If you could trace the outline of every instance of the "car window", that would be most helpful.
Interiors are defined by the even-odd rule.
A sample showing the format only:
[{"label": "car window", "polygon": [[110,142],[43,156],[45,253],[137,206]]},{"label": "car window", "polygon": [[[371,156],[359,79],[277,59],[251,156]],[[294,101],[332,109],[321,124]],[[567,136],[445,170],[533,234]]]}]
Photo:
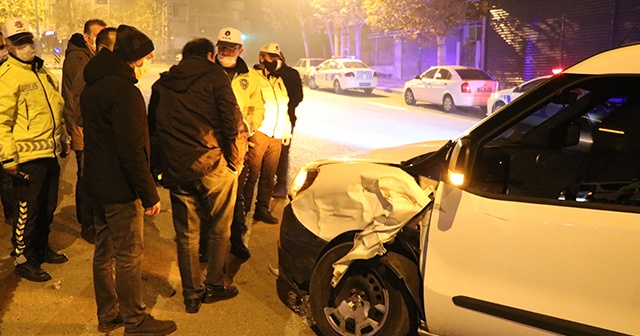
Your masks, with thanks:
[{"label": "car window", "polygon": [[351,61],[347,62],[344,62],[342,63],[343,67],[348,69],[355,68],[368,68],[368,66],[364,63],[360,61]]},{"label": "car window", "polygon": [[462,80],[493,80],[493,78],[485,72],[481,70],[477,69],[458,69],[454,70],[456,71]]},{"label": "car window", "polygon": [[448,70],[444,69],[440,69],[440,70],[436,76],[435,77],[436,79],[445,80],[450,80],[452,77],[451,73]]},{"label": "car window", "polygon": [[304,62],[304,60],[300,60],[296,63],[295,67],[302,67]]},{"label": "car window", "polygon": [[309,60],[310,64],[310,66],[315,66],[319,65],[322,61],[323,60]]},{"label": "car window", "polygon": [[438,69],[437,68],[435,69],[429,70],[424,73],[421,77],[427,79],[431,79],[433,78],[435,74]]},{"label": "car window", "polygon": [[520,92],[526,92],[537,86],[549,78],[542,78],[540,79],[534,80],[523,85],[521,87],[519,91]]},{"label": "car window", "polygon": [[526,197],[532,199],[546,199],[562,205],[576,206],[587,203],[591,207],[616,207],[636,212],[640,211],[640,77],[631,78],[627,77],[595,77],[575,87],[567,88],[560,93],[535,107],[534,112],[506,129],[481,146],[474,164],[470,185],[470,190],[509,197]]}]

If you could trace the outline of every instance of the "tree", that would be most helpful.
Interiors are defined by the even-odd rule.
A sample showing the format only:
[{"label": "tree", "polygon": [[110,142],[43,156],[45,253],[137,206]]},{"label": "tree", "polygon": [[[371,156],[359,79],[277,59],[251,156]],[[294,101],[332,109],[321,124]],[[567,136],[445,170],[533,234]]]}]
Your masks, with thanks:
[{"label": "tree", "polygon": [[[318,23],[314,12],[315,9],[309,1],[295,0],[263,0],[263,10],[265,13],[265,19],[272,24],[273,30],[280,31],[289,27],[285,26],[293,21],[297,23],[297,27],[290,27],[295,29],[300,28],[306,56],[309,59],[310,53],[307,31],[309,29],[317,28]],[[293,20],[290,19],[293,14]]]},{"label": "tree", "polygon": [[[28,20],[35,33],[40,33],[35,31],[41,21],[44,17],[44,0],[3,0],[2,8],[0,6],[0,23],[3,23],[10,19],[18,17]],[[38,11],[36,16],[36,4]],[[38,22],[35,21],[37,17]]]},{"label": "tree", "polygon": [[366,22],[372,27],[386,32],[398,31],[400,37],[410,40],[417,40],[421,46],[431,45],[435,42],[437,46],[437,58],[439,66],[445,63],[445,50],[446,35],[466,21],[467,13],[471,5],[470,0],[364,0],[367,17]]}]

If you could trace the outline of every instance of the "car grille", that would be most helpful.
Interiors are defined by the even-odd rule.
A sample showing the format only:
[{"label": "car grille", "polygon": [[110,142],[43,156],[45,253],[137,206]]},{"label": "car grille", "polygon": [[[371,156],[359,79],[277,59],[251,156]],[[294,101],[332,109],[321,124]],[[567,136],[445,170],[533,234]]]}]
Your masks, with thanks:
[{"label": "car grille", "polygon": [[373,77],[373,73],[370,71],[357,71],[356,74],[356,78],[359,79],[372,79]]}]

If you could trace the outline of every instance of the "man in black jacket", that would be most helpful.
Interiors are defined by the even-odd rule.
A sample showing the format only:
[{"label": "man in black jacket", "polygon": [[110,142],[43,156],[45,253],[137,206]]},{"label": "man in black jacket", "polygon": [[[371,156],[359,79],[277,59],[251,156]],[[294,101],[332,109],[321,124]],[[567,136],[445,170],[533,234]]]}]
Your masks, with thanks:
[{"label": "man in black jacket", "polygon": [[[288,112],[291,123],[291,129],[292,135],[297,118],[296,115],[296,108],[303,99],[303,87],[299,72],[286,64],[284,56],[281,51],[282,65],[276,72],[282,79],[286,88],[289,97],[288,108]],[[287,191],[287,179],[289,163],[289,151],[291,144],[290,142],[286,145],[282,145],[279,161],[276,173],[276,183],[271,197],[282,198],[286,197]]]},{"label": "man in black jacket", "polygon": [[[156,320],[148,314],[142,300],[143,213],[153,217],[160,212],[160,201],[153,178],[149,169],[149,155],[150,150],[144,98],[135,84],[134,66],[142,66],[144,58],[151,54],[154,48],[152,40],[132,26],[120,25],[117,30],[114,51],[104,48],[85,66],[84,75],[86,86],[80,98],[85,136],[85,184],[87,192],[92,198],[94,214],[94,224],[97,231],[93,264],[94,287],[97,306],[98,330],[104,333],[125,325],[125,335],[168,335],[177,329],[175,322]],[[112,265],[115,256],[115,280]]]},{"label": "man in black jacket", "polygon": [[[230,231],[236,197],[237,174],[241,168],[246,141],[236,142],[239,134],[247,132],[228,77],[220,65],[214,63],[214,47],[212,42],[204,37],[189,42],[184,46],[180,63],[161,75],[160,79],[153,85],[148,118],[152,147],[153,170],[162,172],[162,184],[170,190],[174,226],[176,233],[178,260],[182,283],[185,308],[187,313],[198,313],[201,304],[233,298],[239,293],[237,287],[224,285],[224,265],[230,249]],[[209,230],[202,235],[208,238],[208,254],[206,278],[203,285],[199,259],[200,228]],[[155,166],[157,161],[160,165],[159,170]]]}]

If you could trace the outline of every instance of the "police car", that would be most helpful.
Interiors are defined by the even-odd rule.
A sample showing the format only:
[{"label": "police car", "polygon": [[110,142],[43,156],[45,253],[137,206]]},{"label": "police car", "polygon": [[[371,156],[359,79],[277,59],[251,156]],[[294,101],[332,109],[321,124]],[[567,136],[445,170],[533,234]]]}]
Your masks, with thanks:
[{"label": "police car", "polygon": [[335,93],[339,94],[343,93],[345,89],[359,89],[363,90],[365,94],[371,94],[373,90],[377,85],[377,75],[376,71],[368,67],[365,63],[360,60],[348,58],[333,58],[323,62],[310,72],[308,82],[310,89],[317,89],[323,87],[332,88]]},{"label": "police car", "polygon": [[489,98],[487,102],[487,116],[495,112],[513,100],[520,96],[524,93],[535,87],[552,76],[548,75],[535,78],[520,85],[513,88],[498,91],[492,94]]}]

